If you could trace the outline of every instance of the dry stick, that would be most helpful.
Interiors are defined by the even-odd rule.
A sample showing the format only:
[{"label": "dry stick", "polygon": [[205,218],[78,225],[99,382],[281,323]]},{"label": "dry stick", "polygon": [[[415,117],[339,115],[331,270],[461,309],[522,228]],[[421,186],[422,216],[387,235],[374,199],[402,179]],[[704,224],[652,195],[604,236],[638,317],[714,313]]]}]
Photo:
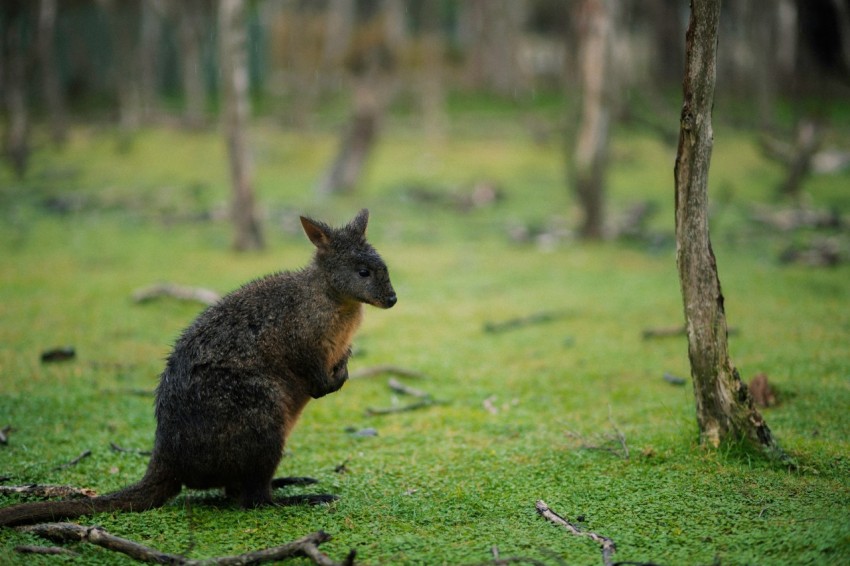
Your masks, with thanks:
[{"label": "dry stick", "polygon": [[401,377],[418,378],[426,378],[427,376],[419,372],[396,366],[388,365],[379,365],[358,370],[350,373],[349,379],[360,378],[365,378],[372,377],[386,373],[397,375]]},{"label": "dry stick", "polygon": [[429,398],[427,398],[410,404],[396,407],[382,408],[367,408],[366,411],[367,416],[372,416],[392,414],[416,410],[438,404],[439,402]]},{"label": "dry stick", "polygon": [[114,452],[135,454],[143,456],[148,456],[152,455],[152,451],[148,450],[128,449],[120,446],[113,442],[110,442],[110,447]]},{"label": "dry stick", "polygon": [[350,553],[344,562],[338,563],[319,551],[318,545],[331,539],[330,535],[322,531],[317,531],[302,538],[280,546],[246,553],[234,556],[195,560],[181,555],[164,553],[131,540],[115,536],[97,526],[88,527],[70,523],[44,523],[35,525],[17,527],[17,531],[35,535],[59,542],[87,542],[114,551],[122,553],[140,562],[197,566],[239,566],[283,560],[294,557],[307,557],[320,566],[336,566],[353,564],[354,552]]},{"label": "dry stick", "polygon": [[20,545],[15,547],[15,552],[23,554],[57,555],[79,556],[79,554],[75,552],[65,548],[52,546],[52,547],[30,545]]},{"label": "dry stick", "polygon": [[406,385],[393,378],[388,380],[388,387],[399,394],[414,396],[421,399],[430,399],[431,395],[424,391]]},{"label": "dry stick", "polygon": [[499,322],[486,322],[483,329],[485,333],[500,333],[518,329],[524,327],[534,325],[549,323],[565,318],[571,314],[570,312],[554,311],[541,311],[527,316],[515,318]]},{"label": "dry stick", "polygon": [[74,459],[67,463],[56,467],[52,470],[59,470],[66,469],[72,467],[76,465],[83,459],[92,455],[91,450],[85,450],[78,456]]},{"label": "dry stick", "polygon": [[163,297],[172,297],[179,300],[194,301],[207,305],[212,305],[218,302],[221,297],[218,293],[212,290],[204,288],[183,286],[171,283],[164,282],[140,289],[133,293],[133,298],[135,302],[140,303]]},{"label": "dry stick", "polygon": [[15,494],[28,495],[43,498],[64,497],[62,498],[75,497],[84,497],[91,498],[97,495],[96,491],[91,489],[62,485],[50,485],[28,484],[30,485],[12,486],[0,486],[0,494]]},{"label": "dry stick", "polygon": [[600,544],[604,566],[613,566],[612,557],[616,550],[616,546],[612,539],[597,534],[589,531],[582,531],[577,527],[550,509],[544,501],[538,500],[535,506],[538,513],[551,522],[564,527],[571,533],[577,536],[587,537]]}]

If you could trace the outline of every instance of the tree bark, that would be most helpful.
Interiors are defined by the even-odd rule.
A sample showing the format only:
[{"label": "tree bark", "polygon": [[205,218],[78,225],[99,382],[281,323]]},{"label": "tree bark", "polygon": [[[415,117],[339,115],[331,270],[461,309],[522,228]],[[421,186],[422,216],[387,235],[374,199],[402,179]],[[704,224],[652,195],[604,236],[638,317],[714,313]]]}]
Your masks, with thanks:
[{"label": "tree bark", "polygon": [[67,117],[61,80],[56,62],[55,49],[55,30],[57,15],[57,0],[41,0],[39,6],[38,47],[38,51],[42,76],[42,85],[48,116],[52,141],[58,146],[63,146],[67,138]]},{"label": "tree bark", "polygon": [[204,70],[202,44],[202,35],[205,23],[205,15],[207,6],[205,0],[183,0],[177,4],[177,14],[181,51],[179,55],[181,66],[181,76],[184,100],[184,108],[183,115],[184,123],[190,128],[199,128],[205,125],[206,119],[207,94],[204,77]]},{"label": "tree bark", "polygon": [[759,447],[775,456],[785,457],[775,441],[767,424],[755,407],[749,392],[729,358],[724,303],[709,235],[707,184],[713,141],[711,117],[714,97],[720,0],[692,0],[690,22],[686,37],[686,58],[679,142],[675,168],[675,191],[677,262],[684,305],[689,356],[696,403],[697,418],[702,444],[714,447],[725,441],[743,441]]},{"label": "tree bark", "polygon": [[[397,56],[395,43],[389,35],[386,17],[382,12],[373,11],[361,18],[361,23],[355,32],[346,62],[352,84],[352,115],[343,132],[337,154],[315,188],[316,195],[323,196],[353,192],[360,178],[377,139],[380,125],[393,91],[393,77]],[[385,11],[392,0],[384,0],[381,6]]]},{"label": "tree bark", "polygon": [[607,162],[611,108],[610,65],[610,55],[613,36],[613,5],[611,0],[584,0],[579,8],[579,63],[581,79],[581,115],[573,159],[573,184],[583,212],[583,218],[579,231],[581,238],[598,240],[604,237],[604,225],[605,173]]},{"label": "tree bark", "polygon": [[219,0],[219,24],[222,89],[224,97],[224,127],[229,158],[233,196],[231,212],[235,227],[233,247],[238,251],[264,248],[264,243],[255,204],[253,185],[253,175],[248,146],[247,129],[250,113],[246,18],[244,0]]},{"label": "tree bark", "polygon": [[28,165],[30,152],[29,133],[29,114],[27,100],[27,70],[30,64],[28,53],[28,35],[31,5],[22,1],[11,1],[0,6],[0,23],[3,27],[0,36],[2,54],[3,88],[5,92],[6,125],[5,140],[5,153],[18,177],[24,177]]}]

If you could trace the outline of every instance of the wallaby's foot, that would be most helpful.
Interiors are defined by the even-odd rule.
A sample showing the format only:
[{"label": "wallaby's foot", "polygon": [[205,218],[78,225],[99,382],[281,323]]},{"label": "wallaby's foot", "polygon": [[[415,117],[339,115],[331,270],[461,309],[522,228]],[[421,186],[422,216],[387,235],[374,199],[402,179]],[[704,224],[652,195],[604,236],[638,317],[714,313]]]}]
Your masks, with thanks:
[{"label": "wallaby's foot", "polygon": [[277,489],[292,486],[298,486],[309,485],[318,483],[318,480],[310,477],[281,477],[272,479],[271,484],[271,489]]},{"label": "wallaby's foot", "polygon": [[327,504],[339,500],[338,496],[330,494],[307,494],[303,495],[299,495],[277,498],[273,501],[276,505],[285,506],[309,504],[310,505]]}]

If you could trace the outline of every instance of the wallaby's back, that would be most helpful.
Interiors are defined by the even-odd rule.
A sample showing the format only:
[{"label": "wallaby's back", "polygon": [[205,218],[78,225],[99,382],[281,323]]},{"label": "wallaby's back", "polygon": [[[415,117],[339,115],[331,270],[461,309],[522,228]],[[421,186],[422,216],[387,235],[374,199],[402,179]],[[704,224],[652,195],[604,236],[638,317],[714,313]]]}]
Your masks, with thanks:
[{"label": "wallaby's back", "polygon": [[101,511],[139,511],[161,506],[185,486],[198,489],[221,488],[247,508],[271,503],[271,480],[281,458],[285,440],[307,402],[337,390],[346,382],[351,340],[361,321],[363,303],[389,309],[397,300],[384,262],[365,238],[368,211],[364,210],[350,223],[339,230],[302,216],[303,228],[317,249],[312,263],[300,271],[276,273],[246,284],[203,312],[181,335],[167,361],[156,392],[155,410],[157,422],[153,454],[146,474],[139,483],[109,495],[88,500],[32,503],[0,508],[0,526],[71,517]]}]

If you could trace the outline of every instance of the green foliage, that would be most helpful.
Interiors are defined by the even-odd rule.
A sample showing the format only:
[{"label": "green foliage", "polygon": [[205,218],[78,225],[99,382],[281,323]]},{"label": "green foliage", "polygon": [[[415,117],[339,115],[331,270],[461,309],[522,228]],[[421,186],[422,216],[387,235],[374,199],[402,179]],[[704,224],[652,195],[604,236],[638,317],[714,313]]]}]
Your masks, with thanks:
[{"label": "green foliage", "polygon": [[[169,552],[206,558],[276,545],[321,528],[335,536],[322,549],[340,559],[353,547],[364,564],[468,564],[488,562],[494,544],[503,556],[529,556],[553,563],[599,564],[599,548],[537,517],[533,502],[542,498],[556,511],[617,542],[617,560],[680,564],[835,564],[850,561],[849,405],[850,268],[818,269],[779,265],[775,258],[789,237],[754,229],[746,218],[749,204],[769,201],[782,172],[759,156],[751,135],[719,127],[711,173],[714,239],[730,325],[732,358],[746,380],[763,371],[778,390],[781,405],[764,411],[772,430],[801,466],[793,473],[733,446],[714,452],[698,447],[691,386],[677,387],[662,380],[664,372],[688,377],[687,345],[682,338],[642,340],[642,329],[680,324],[683,314],[670,236],[645,243],[578,244],[567,238],[554,247],[511,242],[510,227],[574,225],[573,202],[565,185],[560,138],[535,146],[515,121],[489,121],[476,131],[460,118],[452,126],[462,133],[437,146],[420,140],[413,116],[388,128],[358,195],[317,203],[309,190],[335,147],[332,134],[319,131],[305,137],[260,126],[253,133],[258,195],[266,214],[269,249],[239,256],[229,251],[230,227],[221,214],[229,201],[223,143],[214,135],[151,129],[122,142],[101,130],[76,128],[65,151],[40,150],[26,182],[0,171],[0,424],[14,427],[8,446],[0,446],[0,472],[17,484],[36,482],[88,486],[104,493],[137,480],[146,466],[145,456],[110,451],[110,441],[128,449],[149,449],[153,434],[152,398],[130,393],[154,388],[168,347],[201,307],[166,299],[145,305],[132,303],[132,290],[163,280],[226,291],[264,273],[305,264],[313,248],[290,220],[301,210],[339,224],[363,205],[371,208],[370,237],[389,264],[400,302],[392,311],[368,310],[350,369],[388,363],[424,372],[429,378],[409,382],[445,403],[418,411],[368,418],[365,409],[395,402],[383,376],[353,380],[339,393],[310,404],[290,440],[280,474],[313,476],[342,499],[330,506],[239,510],[215,493],[185,492],[164,508],[141,514],[106,514],[82,520]],[[672,232],[672,151],[643,131],[620,130],[615,138],[609,182],[612,215],[638,200],[652,200],[661,210],[649,228],[662,234]],[[467,213],[410,196],[420,186],[449,197],[483,179],[503,191],[503,201]],[[43,542],[8,530],[0,535],[3,563],[122,563],[114,553],[80,545],[78,559],[24,558],[11,550],[18,544]],[[808,190],[815,205],[847,209],[847,174],[813,178]],[[485,333],[484,325],[543,312],[558,313],[547,321],[499,333]],[[76,360],[41,365],[40,351],[65,344],[76,347]],[[607,448],[617,428],[625,438],[629,459]],[[72,468],[55,469],[87,448],[93,454]],[[377,437],[356,436],[349,429],[377,428]],[[0,506],[19,499],[2,496]]]}]

